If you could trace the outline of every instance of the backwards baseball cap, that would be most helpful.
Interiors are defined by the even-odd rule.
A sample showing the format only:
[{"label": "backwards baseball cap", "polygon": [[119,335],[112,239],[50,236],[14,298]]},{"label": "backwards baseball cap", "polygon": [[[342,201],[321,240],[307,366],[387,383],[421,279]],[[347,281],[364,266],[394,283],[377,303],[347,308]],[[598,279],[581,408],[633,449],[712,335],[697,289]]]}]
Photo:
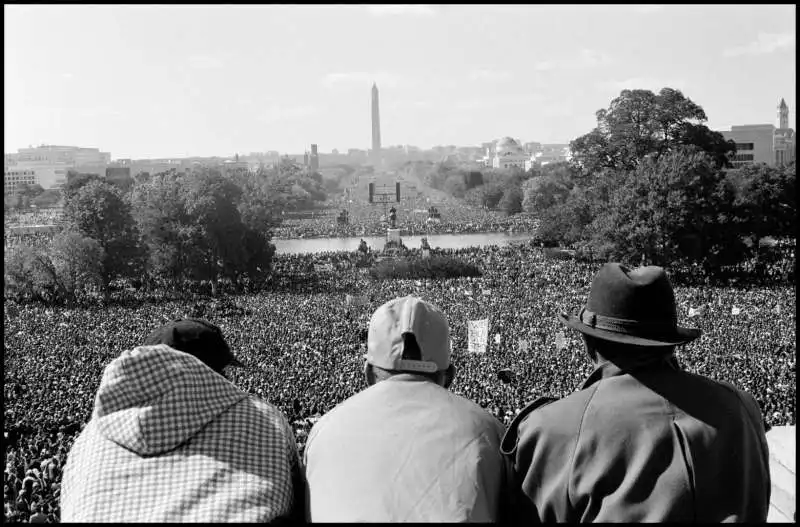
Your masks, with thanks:
[{"label": "backwards baseball cap", "polygon": [[[443,313],[433,305],[413,296],[394,299],[380,306],[371,317],[368,330],[367,362],[380,368],[398,371],[432,373],[445,370],[450,366],[450,354],[449,325]],[[413,335],[418,345],[420,353],[420,357],[410,357],[405,351],[405,342],[407,333]]]},{"label": "backwards baseball cap", "polygon": [[243,367],[244,365],[234,357],[218,326],[201,319],[188,318],[173,321],[162,326],[152,332],[145,340],[144,345],[150,345],[165,344],[175,349],[192,355],[216,371],[220,371],[227,366]]}]

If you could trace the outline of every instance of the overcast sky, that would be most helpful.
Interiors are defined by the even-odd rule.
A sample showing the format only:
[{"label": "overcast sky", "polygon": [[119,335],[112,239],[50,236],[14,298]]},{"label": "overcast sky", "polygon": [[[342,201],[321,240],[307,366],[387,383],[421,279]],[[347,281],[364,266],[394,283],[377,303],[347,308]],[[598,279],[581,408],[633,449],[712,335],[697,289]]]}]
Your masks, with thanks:
[{"label": "overcast sky", "polygon": [[297,154],[316,142],[321,152],[370,147],[370,87],[374,80],[380,89],[382,145],[475,145],[507,135],[526,141],[565,143],[593,129],[596,113],[626,88],[677,88],[705,109],[713,129],[727,129],[733,124],[776,123],[776,106],[783,96],[790,108],[790,127],[796,126],[795,6],[609,6],[591,5],[569,6],[386,6],[5,6],[4,13],[5,153],[39,143],[97,147],[117,158],[226,155],[272,150]]}]

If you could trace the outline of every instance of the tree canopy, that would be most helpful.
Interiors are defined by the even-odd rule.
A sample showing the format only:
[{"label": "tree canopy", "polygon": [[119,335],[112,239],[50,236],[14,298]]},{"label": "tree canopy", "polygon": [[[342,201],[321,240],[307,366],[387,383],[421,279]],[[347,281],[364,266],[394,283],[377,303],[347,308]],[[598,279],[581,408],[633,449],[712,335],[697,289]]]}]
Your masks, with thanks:
[{"label": "tree canopy", "polygon": [[718,166],[729,166],[729,154],[735,153],[735,142],[725,140],[721,133],[708,129],[704,124],[708,118],[702,108],[678,90],[664,87],[657,95],[649,90],[623,90],[619,96],[611,101],[608,109],[601,109],[596,113],[597,125],[592,131],[573,140],[570,145],[574,163],[581,167],[585,173],[592,173],[604,168],[624,170],[634,170],[648,156],[657,160],[662,156],[686,146],[694,146],[709,154]]},{"label": "tree canopy", "polygon": [[65,188],[65,197],[64,218],[68,226],[86,237],[96,240],[104,250],[103,273],[106,283],[118,276],[131,276],[141,273],[144,259],[139,242],[139,234],[131,213],[131,207],[121,194],[120,190],[98,177],[90,177],[81,180],[82,184],[77,186],[74,179],[69,189]]}]

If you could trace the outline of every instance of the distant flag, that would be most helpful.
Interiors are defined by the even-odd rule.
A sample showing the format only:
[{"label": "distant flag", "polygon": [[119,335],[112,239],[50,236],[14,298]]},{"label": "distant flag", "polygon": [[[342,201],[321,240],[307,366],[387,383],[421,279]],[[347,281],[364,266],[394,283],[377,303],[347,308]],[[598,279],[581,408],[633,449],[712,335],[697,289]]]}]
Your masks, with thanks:
[{"label": "distant flag", "polygon": [[741,309],[739,307],[735,306],[733,306],[731,312],[732,315],[738,315],[741,313]]},{"label": "distant flag", "polygon": [[495,344],[499,345],[501,342],[501,335],[498,333],[496,333],[494,337],[494,340]]},{"label": "distant flag", "polygon": [[562,333],[564,332],[560,332],[556,334],[555,341],[556,347],[558,351],[562,351],[566,346],[566,340],[565,335]]},{"label": "distant flag", "polygon": [[519,351],[523,353],[528,351],[529,349],[529,341],[524,339],[520,339],[518,343]]}]

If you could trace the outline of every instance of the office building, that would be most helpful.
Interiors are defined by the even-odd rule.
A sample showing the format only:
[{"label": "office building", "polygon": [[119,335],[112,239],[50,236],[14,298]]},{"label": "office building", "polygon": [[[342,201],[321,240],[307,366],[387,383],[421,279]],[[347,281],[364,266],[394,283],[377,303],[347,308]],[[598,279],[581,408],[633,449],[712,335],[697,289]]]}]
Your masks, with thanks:
[{"label": "office building", "polygon": [[45,189],[58,188],[66,184],[68,170],[74,170],[78,172],[105,174],[105,169],[110,162],[111,155],[96,148],[85,148],[69,146],[47,145],[42,145],[37,147],[19,148],[17,153],[7,154],[4,163],[4,188],[8,187],[11,182],[24,177],[27,182],[32,172],[33,178],[33,183],[41,186]]},{"label": "office building", "polygon": [[726,140],[733,140],[736,144],[737,151],[732,160],[733,168],[739,168],[751,164],[764,163],[770,166],[779,166],[787,164],[795,160],[796,156],[796,138],[794,130],[789,127],[789,108],[782,98],[777,109],[777,115],[778,127],[772,124],[740,125],[732,126],[730,131],[721,131]]}]

